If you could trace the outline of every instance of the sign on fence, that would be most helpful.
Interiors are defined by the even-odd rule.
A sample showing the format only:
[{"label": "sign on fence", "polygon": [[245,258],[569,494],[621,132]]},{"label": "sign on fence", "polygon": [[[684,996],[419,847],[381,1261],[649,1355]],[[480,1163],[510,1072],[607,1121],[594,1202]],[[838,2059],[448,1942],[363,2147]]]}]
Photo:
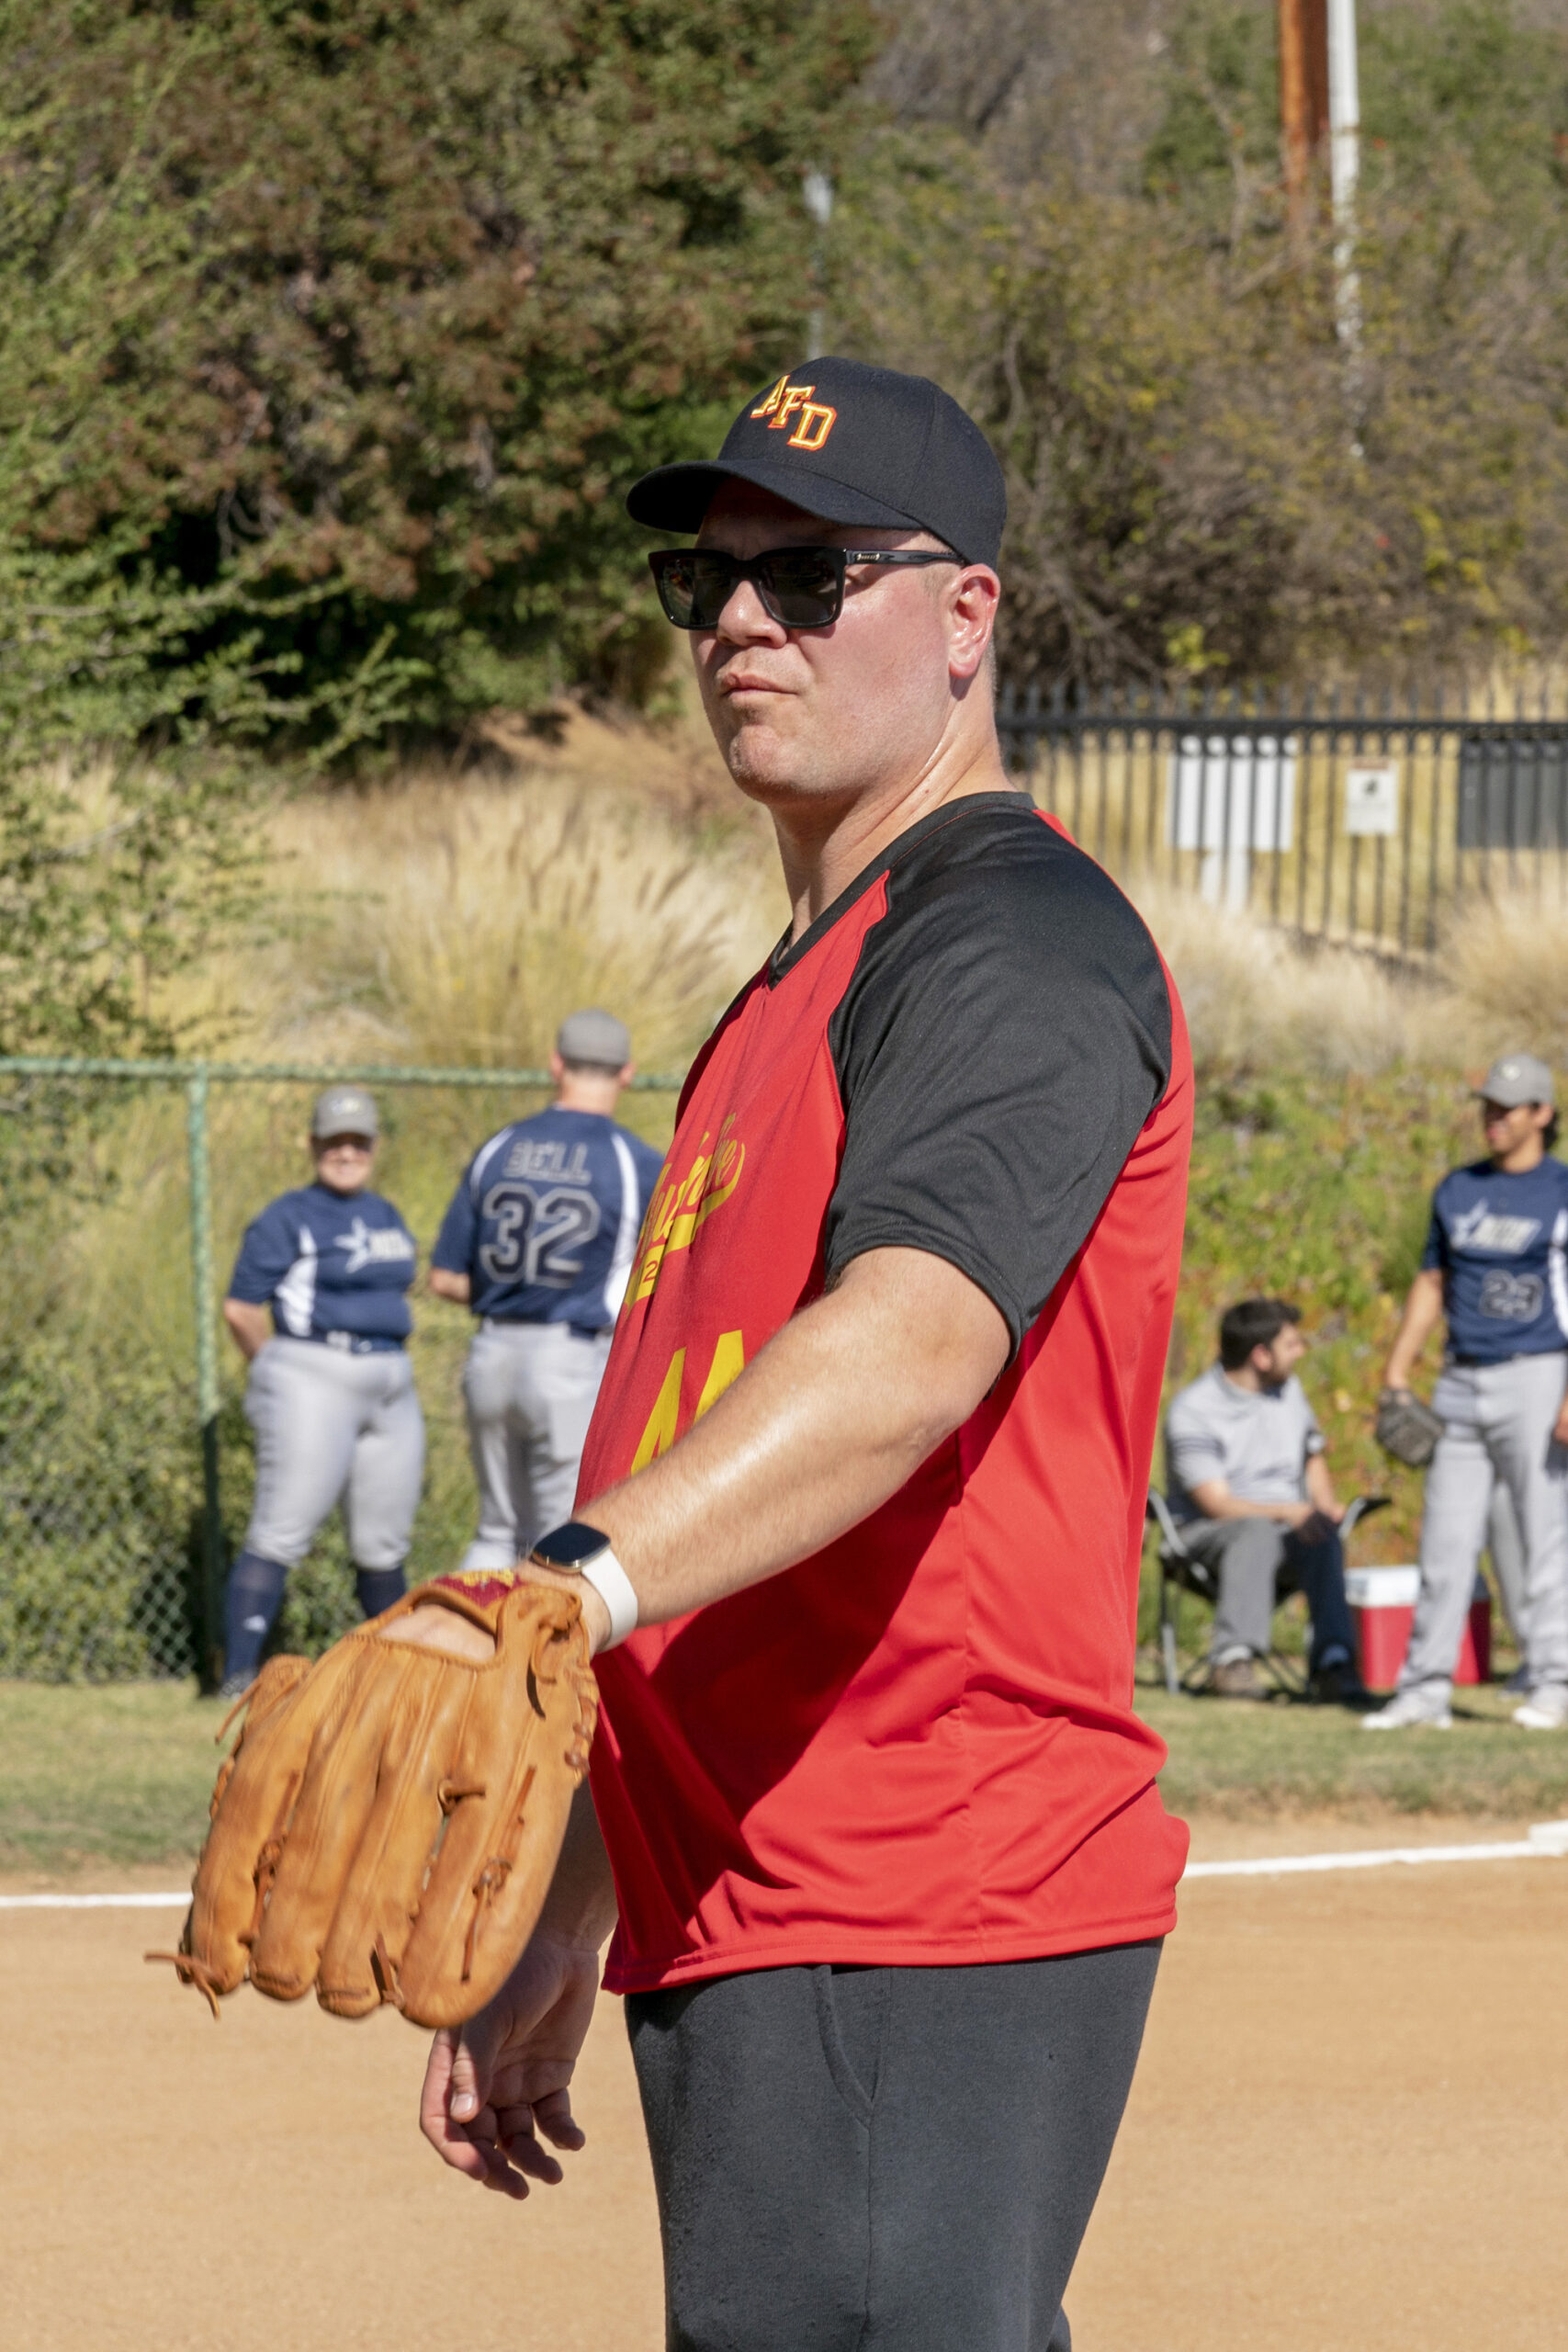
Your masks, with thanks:
[{"label": "sign on fence", "polygon": [[1399,829],[1399,769],[1393,763],[1375,765],[1351,765],[1346,774],[1345,824],[1347,835],[1395,838]]}]

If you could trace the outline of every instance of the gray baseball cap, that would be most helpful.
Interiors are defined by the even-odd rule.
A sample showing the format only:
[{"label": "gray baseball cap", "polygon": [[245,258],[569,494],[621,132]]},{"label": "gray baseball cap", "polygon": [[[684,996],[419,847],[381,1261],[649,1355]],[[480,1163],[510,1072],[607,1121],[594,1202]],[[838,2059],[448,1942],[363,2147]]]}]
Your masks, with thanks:
[{"label": "gray baseball cap", "polygon": [[328,1087],[317,1097],[312,1112],[310,1135],[319,1140],[340,1135],[359,1135],[373,1138],[378,1135],[378,1117],[374,1098],[367,1089],[350,1083]]},{"label": "gray baseball cap", "polygon": [[1554,1076],[1549,1065],[1538,1057],[1523,1053],[1507,1055],[1495,1061],[1482,1084],[1472,1091],[1476,1097],[1509,1108],[1536,1103],[1555,1104]]},{"label": "gray baseball cap", "polygon": [[556,1049],[563,1060],[571,1064],[595,1066],[618,1072],[631,1058],[631,1040],[626,1024],[604,1011],[589,1009],[577,1012],[564,1019],[557,1034]]}]

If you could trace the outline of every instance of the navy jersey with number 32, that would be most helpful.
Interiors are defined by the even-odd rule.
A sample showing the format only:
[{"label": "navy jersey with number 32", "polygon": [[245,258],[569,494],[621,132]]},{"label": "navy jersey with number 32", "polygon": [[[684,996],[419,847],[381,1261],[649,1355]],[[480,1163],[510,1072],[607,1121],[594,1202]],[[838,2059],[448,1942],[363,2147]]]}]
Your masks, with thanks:
[{"label": "navy jersey with number 32", "polygon": [[476,1314],[505,1320],[558,1321],[596,1330],[614,1324],[626,1287],[642,1216],[662,1164],[659,1152],[604,1115],[554,1107],[501,1130],[479,1149],[450,1201],[433,1255],[433,1265],[470,1277],[470,1306]]},{"label": "navy jersey with number 32", "polygon": [[1423,1266],[1442,1272],[1450,1351],[1460,1357],[1492,1363],[1522,1354],[1568,1350],[1568,1166],[1549,1154],[1530,1171],[1500,1173],[1488,1160],[1452,1170],[1437,1188]]}]

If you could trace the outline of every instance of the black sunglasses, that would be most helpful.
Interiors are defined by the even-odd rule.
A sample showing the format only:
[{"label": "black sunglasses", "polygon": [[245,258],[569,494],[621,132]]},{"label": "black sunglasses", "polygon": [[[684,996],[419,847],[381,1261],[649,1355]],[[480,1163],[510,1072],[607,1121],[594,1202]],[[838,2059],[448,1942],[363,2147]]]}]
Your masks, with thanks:
[{"label": "black sunglasses", "polygon": [[964,559],[950,551],[860,549],[807,544],[773,549],[748,560],[714,549],[655,552],[649,559],[665,615],[674,626],[687,631],[714,629],[740,580],[752,582],[765,611],[774,621],[790,629],[824,629],[838,620],[842,607],[847,567],[851,564],[912,566],[962,562]]}]

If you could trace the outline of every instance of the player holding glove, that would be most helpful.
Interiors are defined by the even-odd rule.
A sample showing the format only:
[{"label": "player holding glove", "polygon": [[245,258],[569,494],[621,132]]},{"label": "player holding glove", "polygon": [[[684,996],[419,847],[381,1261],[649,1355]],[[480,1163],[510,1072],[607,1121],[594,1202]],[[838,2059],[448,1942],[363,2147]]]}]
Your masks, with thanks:
[{"label": "player holding glove", "polygon": [[[1552,1073],[1544,1063],[1520,1052],[1498,1059],[1477,1091],[1489,1158],[1449,1173],[1435,1193],[1427,1246],[1386,1366],[1379,1434],[1396,1419],[1400,1435],[1419,1436],[1409,1379],[1426,1341],[1446,1313],[1449,1346],[1429,1418],[1438,1425],[1427,1474],[1420,1553],[1421,1586],[1411,1639],[1394,1697],[1362,1726],[1380,1731],[1448,1723],[1451,1683],[1495,1481],[1508,1488],[1525,1555],[1519,1629],[1530,1689],[1513,1719],[1526,1730],[1568,1725],[1568,1169],[1549,1151],[1557,1131]],[[1419,1444],[1402,1458],[1419,1461]]]},{"label": "player holding glove", "polygon": [[[700,544],[655,560],[666,614],[689,632],[706,713],[734,777],[773,816],[794,911],[789,932],[698,1057],[644,1228],[583,1461],[576,1520],[542,1541],[526,1573],[575,1597],[598,1658],[602,1727],[531,1941],[500,1994],[432,2052],[423,2124],[448,2163],[513,2196],[580,2141],[569,2091],[613,1923],[608,1984],[625,1995],[664,2225],[671,2342],[770,2352],[874,2337],[912,2352],[1060,2352],[1062,2297],[1121,2117],[1187,1842],[1155,1786],[1164,1749],[1131,1706],[1143,1512],[1180,1251],[1192,1083],[1179,1006],[1143,923],[1105,876],[1009,785],[992,719],[989,652],[1004,500],[998,464],[971,420],[929,382],[827,358],[749,401],[716,463],[663,469],[636,487],[633,514]],[[360,1700],[398,1733],[392,1638],[472,1650],[472,1672],[495,1671],[488,1629],[446,1610],[416,1608],[374,1635],[380,1674]]]}]

